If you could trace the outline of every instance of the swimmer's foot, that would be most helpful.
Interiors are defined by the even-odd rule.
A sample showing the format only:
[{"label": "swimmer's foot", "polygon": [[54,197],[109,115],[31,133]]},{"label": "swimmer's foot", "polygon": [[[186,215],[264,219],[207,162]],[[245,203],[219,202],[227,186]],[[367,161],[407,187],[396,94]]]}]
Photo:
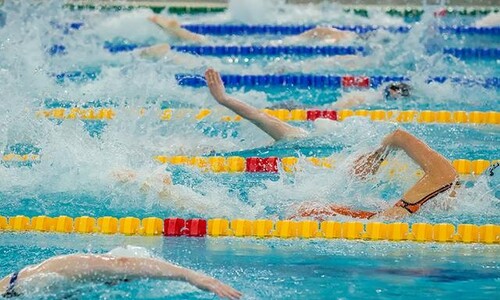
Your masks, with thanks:
[{"label": "swimmer's foot", "polygon": [[227,96],[223,82],[219,73],[210,67],[205,73],[205,78],[210,92],[216,101],[222,104],[225,100],[226,100]]},{"label": "swimmer's foot", "polygon": [[121,170],[112,172],[112,177],[113,175],[114,179],[121,183],[124,183],[134,181],[136,178],[136,173],[130,170],[128,170],[124,169],[126,170]]},{"label": "swimmer's foot", "polygon": [[388,154],[385,147],[381,147],[375,151],[359,156],[354,162],[353,170],[353,174],[357,177],[361,179],[365,179],[369,175],[374,175],[378,170],[384,161]]},{"label": "swimmer's foot", "polygon": [[140,53],[140,57],[151,59],[160,58],[164,56],[171,51],[171,49],[170,45],[163,43],[165,44],[160,44],[156,45],[143,49]]}]

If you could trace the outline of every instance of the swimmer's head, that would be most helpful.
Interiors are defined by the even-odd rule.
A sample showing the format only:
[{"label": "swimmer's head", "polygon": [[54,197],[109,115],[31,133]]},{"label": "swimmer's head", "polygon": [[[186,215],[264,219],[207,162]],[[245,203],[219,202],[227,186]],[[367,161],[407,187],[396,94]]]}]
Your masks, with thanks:
[{"label": "swimmer's head", "polygon": [[384,98],[387,100],[394,100],[405,97],[409,97],[410,96],[411,86],[405,83],[399,82],[397,83],[391,83],[385,87],[384,92]]},{"label": "swimmer's head", "polygon": [[500,162],[497,162],[493,164],[482,174],[486,177],[488,186],[492,191],[495,196],[496,197],[500,199],[500,170],[499,165],[500,167]]}]

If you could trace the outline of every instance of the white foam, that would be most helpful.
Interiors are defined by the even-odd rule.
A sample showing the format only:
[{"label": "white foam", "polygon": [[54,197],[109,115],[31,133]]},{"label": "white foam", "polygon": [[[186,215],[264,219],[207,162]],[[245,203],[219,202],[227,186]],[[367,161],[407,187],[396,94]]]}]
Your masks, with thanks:
[{"label": "white foam", "polygon": [[109,251],[108,254],[112,256],[119,257],[128,257],[147,258],[152,258],[155,256],[149,250],[143,247],[130,245],[126,245],[125,247],[117,247]]}]

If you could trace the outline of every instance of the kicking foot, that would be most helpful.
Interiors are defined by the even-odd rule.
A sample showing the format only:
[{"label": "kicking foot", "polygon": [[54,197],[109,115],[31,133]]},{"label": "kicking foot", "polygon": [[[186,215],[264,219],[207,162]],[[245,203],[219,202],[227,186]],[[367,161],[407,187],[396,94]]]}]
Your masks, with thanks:
[{"label": "kicking foot", "polygon": [[121,183],[125,183],[133,181],[136,179],[136,173],[130,170],[124,169],[122,170],[113,171],[112,174],[113,178],[117,181]]}]

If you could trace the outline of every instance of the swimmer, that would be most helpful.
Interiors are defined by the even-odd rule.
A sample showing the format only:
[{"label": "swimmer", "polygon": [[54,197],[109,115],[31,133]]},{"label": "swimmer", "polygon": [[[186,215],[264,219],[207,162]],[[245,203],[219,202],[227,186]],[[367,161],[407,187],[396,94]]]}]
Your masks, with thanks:
[{"label": "swimmer", "polygon": [[94,282],[113,283],[119,281],[126,281],[134,279],[148,278],[183,281],[187,282],[202,290],[212,292],[221,298],[238,299],[242,296],[240,292],[214,278],[167,262],[157,258],[135,257],[117,257],[109,253],[100,255],[92,254],[76,254],[56,256],[33,266],[28,266],[0,280],[0,296],[7,298],[21,296],[27,291],[29,282],[36,282],[40,280],[41,276],[51,274],[61,276],[69,280],[80,282]]},{"label": "swimmer", "polygon": [[[336,43],[343,40],[349,40],[357,38],[357,34],[353,32],[339,30],[335,28],[318,26],[318,27],[308,30],[300,34],[287,38],[288,42],[295,43],[302,41],[319,41],[327,43]],[[168,34],[181,40],[197,43],[205,43],[210,39],[206,36],[194,33],[186,29],[182,28],[180,23],[174,19],[170,19],[160,15],[155,15],[148,18],[148,20],[159,26],[164,31]],[[145,48],[141,52],[141,56],[147,58],[157,58],[165,56],[171,50],[169,44],[164,43]]]},{"label": "swimmer", "polygon": [[[366,104],[370,104],[375,102],[382,101],[379,92],[367,91],[354,91],[342,97],[331,105],[331,108],[338,110],[343,109],[348,109],[359,105]],[[412,89],[410,85],[402,82],[393,82],[384,87],[383,94],[383,101],[394,101],[402,99],[407,99],[411,97],[411,91]]]},{"label": "swimmer", "polygon": [[172,185],[172,178],[170,172],[164,172],[162,167],[157,169],[158,170],[154,170],[145,176],[139,176],[138,172],[132,170],[126,169],[116,170],[111,173],[112,177],[119,183],[123,184],[130,183],[135,183],[139,185],[142,192],[147,192],[152,189],[156,190],[160,193],[166,189],[167,187]]},{"label": "swimmer", "polygon": [[112,178],[120,185],[131,185],[138,188],[141,193],[146,196],[153,196],[155,199],[162,200],[157,203],[167,208],[198,215],[206,215],[210,209],[210,205],[206,200],[205,195],[196,191],[188,186],[180,184],[174,184],[172,180],[172,174],[164,169],[166,168],[162,166],[154,170],[147,170],[135,171],[127,169],[116,170],[111,173]]},{"label": "swimmer", "polygon": [[[357,37],[356,33],[349,31],[344,31],[331,27],[319,26],[294,36],[297,40],[322,41],[330,43],[335,43],[342,40],[348,40]],[[160,15],[153,15],[147,19],[157,25],[168,34],[185,41],[189,41],[199,43],[207,42],[209,37],[194,33],[186,29],[182,28],[180,23],[174,19],[170,19]]]},{"label": "swimmer", "polygon": [[[398,129],[384,138],[379,148],[356,159],[351,173],[361,179],[376,173],[382,163],[390,152],[396,150],[402,150],[416,163],[424,170],[424,176],[403,194],[402,198],[396,202],[394,206],[381,212],[373,212],[353,210],[349,208],[333,205],[312,207],[308,204],[302,205],[292,217],[313,217],[319,219],[336,215],[343,215],[355,218],[369,218],[396,219],[406,217],[418,211],[422,205],[439,195],[446,193],[454,197],[454,190],[458,186],[457,182],[458,176],[452,164],[445,158],[416,137],[405,131]],[[208,69],[205,74],[206,81],[211,94],[217,102],[231,110],[238,115],[248,120],[276,140],[294,139],[306,137],[308,133],[304,130],[286,123],[228,95],[225,90],[220,74],[212,69]],[[485,174],[495,174],[488,170]],[[497,169],[496,173],[500,173]]]}]

